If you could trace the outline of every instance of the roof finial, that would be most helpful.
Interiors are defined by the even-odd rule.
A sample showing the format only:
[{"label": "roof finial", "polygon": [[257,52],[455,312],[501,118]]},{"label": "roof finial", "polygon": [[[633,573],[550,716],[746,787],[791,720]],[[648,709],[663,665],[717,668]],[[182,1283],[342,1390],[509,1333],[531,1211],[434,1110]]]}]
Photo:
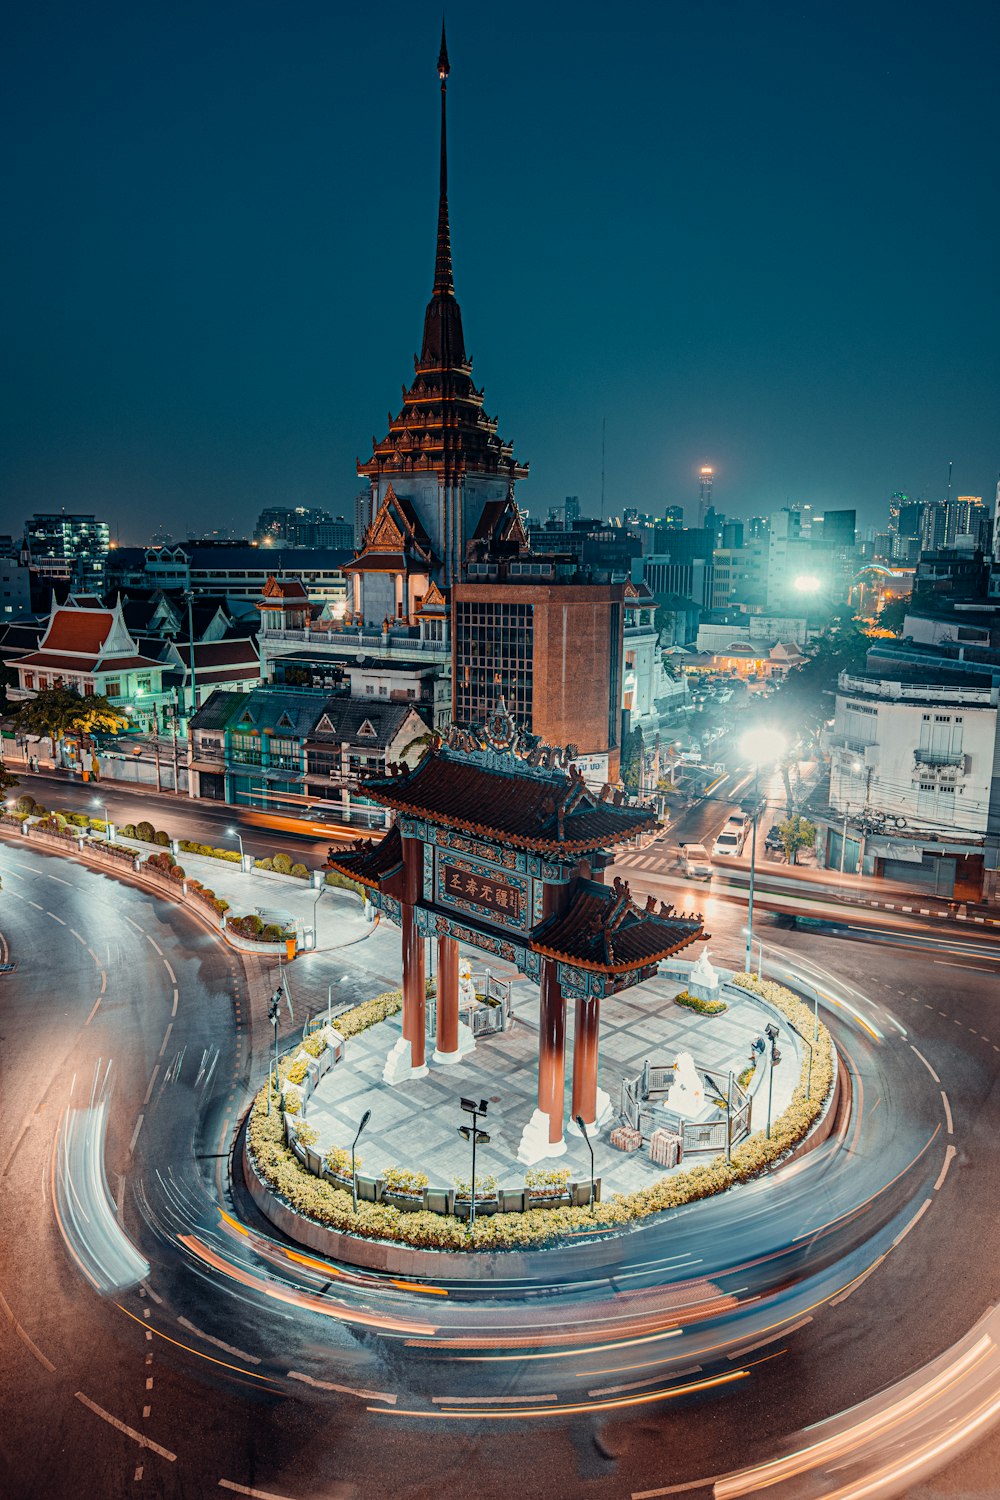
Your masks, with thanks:
[{"label": "roof finial", "polygon": [[454,294],[451,254],[447,186],[446,90],[450,67],[446,42],[444,20],[442,20],[441,46],[437,66],[441,87],[440,173],[438,225],[434,291],[436,296]]}]

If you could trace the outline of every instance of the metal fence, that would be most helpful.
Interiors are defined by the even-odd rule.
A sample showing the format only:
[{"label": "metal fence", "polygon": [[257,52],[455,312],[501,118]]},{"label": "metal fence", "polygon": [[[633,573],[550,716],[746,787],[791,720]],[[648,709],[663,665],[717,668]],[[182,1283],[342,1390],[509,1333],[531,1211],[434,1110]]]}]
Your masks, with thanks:
[{"label": "metal fence", "polygon": [[692,1121],[669,1109],[665,1101],[674,1077],[674,1065],[657,1065],[646,1059],[640,1073],[633,1078],[621,1080],[619,1114],[626,1123],[648,1138],[654,1129],[662,1127],[683,1138],[685,1152],[721,1152],[726,1148],[728,1126],[730,1144],[737,1144],[751,1132],[752,1099],[731,1074],[722,1075],[700,1067],[699,1072],[723,1107],[718,1120]]},{"label": "metal fence", "polygon": [[[511,991],[511,981],[495,977],[488,969],[470,974],[477,1002],[459,1000],[459,1016],[464,1018],[475,1038],[502,1033],[511,1029],[514,1019]],[[437,1004],[435,998],[428,998],[425,1011],[425,1032],[428,1037],[435,1037]]]}]

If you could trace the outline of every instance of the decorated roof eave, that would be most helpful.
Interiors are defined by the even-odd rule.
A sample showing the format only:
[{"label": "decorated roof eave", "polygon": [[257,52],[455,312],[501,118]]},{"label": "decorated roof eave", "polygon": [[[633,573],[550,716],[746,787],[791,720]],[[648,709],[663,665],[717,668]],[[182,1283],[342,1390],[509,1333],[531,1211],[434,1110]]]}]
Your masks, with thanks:
[{"label": "decorated roof eave", "polygon": [[558,950],[536,941],[529,943],[531,950],[581,970],[606,974],[620,974],[655,965],[693,943],[702,940],[705,935],[700,924],[697,929],[666,948],[627,962],[606,963],[585,959],[568,952]]},{"label": "decorated roof eave", "polygon": [[655,811],[650,810],[647,820],[641,823],[638,819],[618,832],[599,839],[545,839],[541,837],[530,837],[444,813],[430,812],[416,804],[393,798],[370,784],[365,787],[365,795],[372,800],[405,814],[438,825],[454,828],[525,849],[560,854],[577,854],[591,852],[629,839],[646,828],[656,826],[657,820]]}]

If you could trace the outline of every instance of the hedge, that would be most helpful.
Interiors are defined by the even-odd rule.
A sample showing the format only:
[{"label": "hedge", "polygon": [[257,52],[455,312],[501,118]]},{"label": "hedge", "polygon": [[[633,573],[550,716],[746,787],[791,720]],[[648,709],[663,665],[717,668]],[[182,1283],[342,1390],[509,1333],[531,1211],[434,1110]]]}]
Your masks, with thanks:
[{"label": "hedge", "polygon": [[[721,1156],[628,1194],[614,1194],[590,1208],[563,1207],[481,1217],[471,1230],[464,1219],[422,1211],[406,1213],[386,1204],[361,1203],[354,1213],[351,1193],[309,1173],[285,1141],[280,1108],[266,1114],[267,1085],[258,1093],[248,1121],[248,1143],[259,1175],[296,1211],[336,1230],[425,1248],[491,1250],[551,1245],[567,1235],[617,1227],[712,1196],[763,1173],[800,1141],[820,1115],[833,1084],[835,1056],[828,1030],[820,1023],[814,1050],[811,1099],[806,1094],[808,1058],[804,1058],[790,1104],[772,1123],[770,1140],[760,1131],[732,1151],[730,1164]],[[808,1036],[813,1013],[788,989],[750,974],[735,975],[732,983],[763,998]],[[391,991],[365,1002],[337,1018],[337,1031],[351,1037],[402,1009],[401,991]],[[327,1044],[320,1033],[308,1039],[305,1050],[317,1056]]]},{"label": "hedge", "polygon": [[683,991],[674,997],[674,1003],[702,1015],[712,1016],[724,1013],[728,1010],[728,1005],[722,1001],[707,1001]]}]

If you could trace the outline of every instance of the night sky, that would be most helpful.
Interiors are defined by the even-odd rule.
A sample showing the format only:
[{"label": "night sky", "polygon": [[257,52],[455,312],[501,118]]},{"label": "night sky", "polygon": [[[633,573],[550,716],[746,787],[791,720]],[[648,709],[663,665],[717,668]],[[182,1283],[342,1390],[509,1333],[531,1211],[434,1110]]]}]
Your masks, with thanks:
[{"label": "night sky", "polygon": [[[457,290],[486,406],[533,474],[517,493],[536,515],[575,492],[587,514],[600,506],[601,419],[607,417],[607,512],[695,502],[697,465],[715,463],[718,508],[740,516],[794,502],[857,508],[861,522],[881,522],[892,490],[941,499],[953,458],[955,492],[991,496],[1000,464],[998,18],[996,3],[916,4],[522,4],[450,7],[450,193]],[[409,3],[44,3],[8,9],[0,71],[3,154],[0,530],[16,530],[34,508],[96,510],[135,543],[163,524],[177,535],[224,525],[246,535],[262,505],[314,503],[351,516],[357,456],[366,456],[411,376],[434,266],[440,8]]]}]

